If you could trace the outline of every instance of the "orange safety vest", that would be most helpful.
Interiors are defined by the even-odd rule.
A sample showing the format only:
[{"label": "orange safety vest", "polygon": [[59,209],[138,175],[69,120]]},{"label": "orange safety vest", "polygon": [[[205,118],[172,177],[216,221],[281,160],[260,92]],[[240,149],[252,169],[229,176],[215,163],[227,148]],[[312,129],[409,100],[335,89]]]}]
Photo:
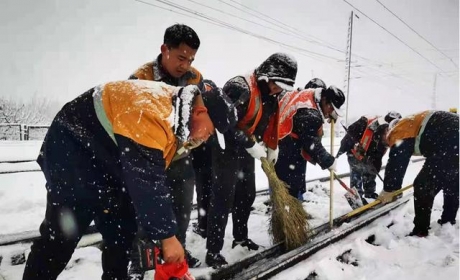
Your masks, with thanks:
[{"label": "orange safety vest", "polygon": [[[250,97],[247,111],[243,118],[237,123],[237,128],[244,131],[248,136],[252,136],[259,121],[262,116],[262,112],[263,108],[262,103],[262,98],[260,90],[257,85],[257,82],[255,74],[253,74],[249,77],[244,77],[249,86],[250,92]],[[272,149],[276,149],[278,144],[279,110],[274,114],[275,115],[270,116],[268,126],[263,135],[263,141],[268,147]]]},{"label": "orange safety vest", "polygon": [[415,138],[416,141],[415,144],[413,155],[422,155],[420,148],[420,143],[425,127],[432,115],[436,111],[428,110],[416,114],[407,116],[400,120],[393,129],[389,131],[387,139],[388,139],[389,147],[392,147],[402,140],[409,138]]},{"label": "orange safety vest", "polygon": [[377,116],[366,119],[368,119],[367,124],[367,126],[359,142],[351,151],[352,153],[355,157],[356,158],[361,161],[365,156],[374,137],[375,130],[376,130],[379,125]]},{"label": "orange safety vest", "polygon": [[[293,126],[293,118],[296,113],[298,109],[307,108],[312,109],[319,110],[318,106],[315,99],[315,89],[303,89],[305,90],[288,92],[281,98],[280,103],[280,118],[279,139],[282,139],[289,135],[295,139],[299,139],[298,135],[292,132]],[[304,158],[309,162],[314,163],[310,156],[307,152],[302,149],[301,153]],[[324,136],[323,135],[323,127],[321,126],[316,133],[320,137]]]}]

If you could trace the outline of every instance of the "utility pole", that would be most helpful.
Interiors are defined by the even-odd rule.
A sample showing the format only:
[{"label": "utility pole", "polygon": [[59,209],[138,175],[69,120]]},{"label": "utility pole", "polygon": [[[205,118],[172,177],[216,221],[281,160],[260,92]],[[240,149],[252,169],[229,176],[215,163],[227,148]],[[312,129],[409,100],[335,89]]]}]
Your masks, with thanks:
[{"label": "utility pole", "polygon": [[346,60],[345,58],[346,66],[345,79],[344,84],[345,82],[344,88],[346,92],[346,110],[345,123],[347,127],[348,125],[349,101],[349,97],[350,77],[351,59],[352,39],[353,17],[354,14],[352,10],[350,16],[349,20],[348,33],[347,45]]},{"label": "utility pole", "polygon": [[431,106],[433,110],[436,110],[436,91],[437,81],[437,77],[438,73],[435,73],[434,78],[433,92],[432,99],[432,104]]}]

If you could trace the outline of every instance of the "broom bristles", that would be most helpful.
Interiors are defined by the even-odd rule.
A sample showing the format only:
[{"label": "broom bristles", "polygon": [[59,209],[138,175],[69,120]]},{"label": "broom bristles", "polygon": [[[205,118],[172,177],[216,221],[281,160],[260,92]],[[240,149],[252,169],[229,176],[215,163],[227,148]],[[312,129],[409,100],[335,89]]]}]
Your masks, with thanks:
[{"label": "broom bristles", "polygon": [[284,242],[286,249],[289,250],[299,247],[307,243],[309,239],[311,231],[307,219],[309,215],[308,215],[299,200],[288,193],[288,185],[283,181],[278,178],[273,164],[271,164],[264,158],[262,158],[262,167],[267,176],[271,190],[270,196],[272,203],[272,214],[270,222],[269,232],[274,243]]}]

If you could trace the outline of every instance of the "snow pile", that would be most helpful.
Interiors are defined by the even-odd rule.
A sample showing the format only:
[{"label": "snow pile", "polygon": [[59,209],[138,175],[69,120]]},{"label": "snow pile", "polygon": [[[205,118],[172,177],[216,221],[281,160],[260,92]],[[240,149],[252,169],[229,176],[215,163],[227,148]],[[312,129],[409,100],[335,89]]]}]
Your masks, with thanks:
[{"label": "snow pile", "polygon": [[[434,202],[430,235],[426,238],[407,237],[413,226],[412,221],[414,217],[413,198],[406,204],[342,240],[320,251],[306,260],[274,277],[273,279],[306,279],[310,274],[311,279],[371,279],[375,280],[394,279],[420,280],[427,279],[458,279],[459,255],[459,226],[444,225],[442,227],[435,222],[441,215],[443,199],[440,192]],[[42,172],[26,172],[28,173],[0,174],[0,235],[37,229],[44,216],[46,193]],[[102,273],[100,252],[95,246],[76,250],[71,260],[58,279],[99,279]],[[313,228],[329,221],[329,207],[330,183],[316,181],[307,184],[307,191],[303,205],[312,218],[309,222]],[[268,228],[267,206],[263,203],[269,196],[257,196],[249,221],[249,237],[256,243],[266,248],[271,245]],[[7,246],[0,246],[0,254],[3,258],[0,267],[0,279],[17,280],[21,279],[25,264],[12,265],[11,256],[20,254],[28,249],[31,244],[18,244]],[[196,222],[197,212],[194,210],[187,237],[187,249],[203,263],[202,267],[190,270],[194,276],[204,276],[213,270],[204,264],[206,249],[206,240],[191,231],[192,223]],[[231,264],[255,253],[241,247],[232,248],[232,220],[230,216],[226,231],[222,253]],[[335,183],[333,189],[334,217],[347,213],[351,210],[344,197],[345,190]],[[411,184],[424,162],[410,163],[403,185]],[[257,189],[267,189],[267,180],[256,160],[256,179]],[[319,167],[308,165],[307,170],[308,179],[315,177],[327,176],[328,172],[322,171]],[[349,171],[346,159],[341,158],[338,165],[338,173]],[[144,279],[153,279],[153,272],[148,272]],[[381,191],[382,183],[377,180],[377,191]],[[348,178],[344,178],[344,183],[349,184]]]}]

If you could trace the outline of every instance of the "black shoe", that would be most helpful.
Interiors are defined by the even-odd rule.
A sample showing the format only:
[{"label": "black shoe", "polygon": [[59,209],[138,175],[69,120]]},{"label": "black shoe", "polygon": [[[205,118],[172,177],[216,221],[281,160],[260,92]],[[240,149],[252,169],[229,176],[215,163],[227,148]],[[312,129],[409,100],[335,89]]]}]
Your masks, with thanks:
[{"label": "black shoe", "polygon": [[374,193],[367,193],[363,196],[366,198],[373,199],[377,199],[379,195],[377,193],[373,192]]},{"label": "black shoe", "polygon": [[447,220],[440,218],[442,219],[438,219],[437,223],[441,225],[443,225],[447,223],[451,223],[449,224],[454,225],[456,224],[456,220],[452,220],[452,221]]},{"label": "black shoe", "polygon": [[219,268],[223,266],[228,264],[224,257],[219,253],[215,253],[207,252],[205,260],[206,264],[214,269]]},{"label": "black shoe", "polygon": [[135,264],[135,262],[130,262],[128,266],[128,279],[131,280],[142,280],[144,279],[144,275],[145,273],[142,268],[140,268],[139,264]]},{"label": "black shoe", "polygon": [[207,237],[207,233],[206,229],[203,229],[199,227],[198,223],[194,223],[192,229],[192,231],[200,236],[204,239],[208,238]]},{"label": "black shoe", "polygon": [[144,274],[142,273],[143,274],[138,273],[140,274],[128,274],[128,279],[131,280],[143,280],[144,278]]},{"label": "black shoe", "polygon": [[186,250],[185,251],[185,256],[187,263],[190,268],[196,268],[200,266],[201,265],[201,261],[198,259],[192,256],[190,251]]},{"label": "black shoe", "polygon": [[240,241],[234,240],[232,244],[232,248],[234,248],[239,245],[243,247],[245,247],[249,250],[258,250],[260,246],[255,243],[250,239],[246,239],[242,241]]},{"label": "black shoe", "polygon": [[428,230],[429,229],[423,230],[417,229],[415,226],[411,233],[410,232],[408,236],[427,237],[429,235]]}]

